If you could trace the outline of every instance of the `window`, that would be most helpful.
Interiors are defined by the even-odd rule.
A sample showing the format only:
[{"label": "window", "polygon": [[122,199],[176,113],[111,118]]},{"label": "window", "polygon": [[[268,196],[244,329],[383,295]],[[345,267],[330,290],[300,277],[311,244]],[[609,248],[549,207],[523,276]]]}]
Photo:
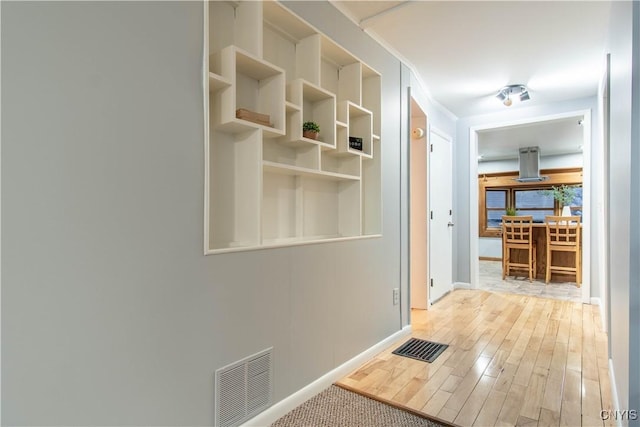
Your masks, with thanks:
[{"label": "window", "polygon": [[546,215],[554,215],[555,209],[555,202],[553,196],[549,195],[545,195],[540,191],[544,188],[538,188],[534,189],[513,189],[514,199],[514,205],[518,214],[521,215],[532,215],[534,222],[543,223]]},{"label": "window", "polygon": [[[549,176],[549,180],[538,183],[522,183],[515,181],[518,172],[490,174],[479,176],[479,233],[481,237],[500,237],[501,217],[506,214],[507,207],[515,207],[518,215],[532,215],[535,223],[543,223],[546,215],[560,215],[561,207],[551,195],[545,195],[541,190],[564,184],[571,185],[581,185],[582,177],[582,169],[574,169],[550,170],[541,171],[545,176]],[[577,187],[577,196],[571,205],[572,214],[582,216],[582,187]]]},{"label": "window", "polygon": [[486,209],[487,227],[492,228],[500,227],[501,223],[501,217],[506,214],[506,209],[508,205],[508,190],[504,189],[488,189],[486,192],[486,202],[485,207]]},{"label": "window", "polygon": [[571,209],[572,215],[576,215],[582,217],[582,206],[583,202],[582,200],[583,194],[582,187],[578,187],[576,190],[576,197],[571,205]]}]

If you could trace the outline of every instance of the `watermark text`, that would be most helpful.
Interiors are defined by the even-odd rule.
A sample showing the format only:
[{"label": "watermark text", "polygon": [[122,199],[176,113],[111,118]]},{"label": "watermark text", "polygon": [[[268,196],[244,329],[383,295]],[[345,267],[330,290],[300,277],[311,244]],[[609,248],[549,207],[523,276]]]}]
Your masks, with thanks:
[{"label": "watermark text", "polygon": [[639,414],[637,410],[633,409],[633,410],[600,410],[600,416],[602,420],[607,420],[611,419],[613,420],[628,421],[639,420]]}]

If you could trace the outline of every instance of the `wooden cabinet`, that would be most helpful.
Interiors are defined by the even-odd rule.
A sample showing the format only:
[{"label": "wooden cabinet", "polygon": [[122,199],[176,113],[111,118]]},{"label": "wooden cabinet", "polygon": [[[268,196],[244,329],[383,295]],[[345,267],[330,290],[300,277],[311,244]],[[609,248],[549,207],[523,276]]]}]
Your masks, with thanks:
[{"label": "wooden cabinet", "polygon": [[[228,2],[206,2],[204,83],[205,87],[205,254],[375,236],[381,235],[381,75],[276,1],[250,1]],[[302,123],[312,120],[321,126],[318,140],[302,136]],[[351,136],[361,142],[361,149],[354,148],[348,141]]]}]

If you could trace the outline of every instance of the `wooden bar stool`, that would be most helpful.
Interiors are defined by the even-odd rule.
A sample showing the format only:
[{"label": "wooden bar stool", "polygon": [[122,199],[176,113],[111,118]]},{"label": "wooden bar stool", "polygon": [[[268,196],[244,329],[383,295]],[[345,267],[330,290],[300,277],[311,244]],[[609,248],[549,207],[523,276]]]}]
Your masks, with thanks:
[{"label": "wooden bar stool", "polygon": [[[581,256],[580,233],[580,216],[545,216],[547,249],[546,250],[546,269],[545,282],[549,283],[552,272],[565,273],[575,273],[577,286],[580,287],[581,283]],[[575,262],[573,266],[553,264],[552,259],[553,252],[575,253]]]},{"label": "wooden bar stool", "polygon": [[[535,242],[533,240],[533,216],[508,216],[504,215],[502,219],[503,265],[503,272],[502,279],[504,280],[507,275],[511,275],[511,270],[524,270],[528,272],[529,280],[531,283],[535,276],[536,262]],[[515,262],[511,250],[520,250],[527,251],[527,263]]]}]

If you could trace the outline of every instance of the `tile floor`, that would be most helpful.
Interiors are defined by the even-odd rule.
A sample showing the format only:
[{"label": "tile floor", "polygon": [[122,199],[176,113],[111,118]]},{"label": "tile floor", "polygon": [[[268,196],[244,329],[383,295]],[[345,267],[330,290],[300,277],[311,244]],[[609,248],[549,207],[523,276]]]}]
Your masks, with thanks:
[{"label": "tile floor", "polygon": [[514,276],[507,276],[505,280],[502,280],[502,270],[501,261],[491,261],[481,260],[479,263],[479,289],[492,292],[498,292],[522,294],[573,302],[582,302],[582,289],[577,287],[575,283],[553,283],[545,284],[544,281],[536,280],[530,283],[527,277],[519,276],[514,278]]}]

